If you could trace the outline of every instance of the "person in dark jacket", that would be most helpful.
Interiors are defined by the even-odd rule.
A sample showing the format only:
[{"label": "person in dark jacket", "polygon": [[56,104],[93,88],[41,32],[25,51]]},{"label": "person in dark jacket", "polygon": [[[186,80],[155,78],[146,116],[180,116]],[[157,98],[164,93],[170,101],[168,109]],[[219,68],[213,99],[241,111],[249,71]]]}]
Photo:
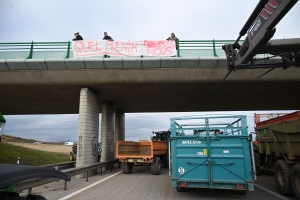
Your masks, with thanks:
[{"label": "person in dark jacket", "polygon": [[176,45],[176,51],[178,48],[178,43],[179,39],[176,37],[174,33],[171,33],[171,37],[169,37],[165,40],[171,40],[175,41]]},{"label": "person in dark jacket", "polygon": [[175,35],[174,33],[171,33],[171,37],[169,37],[165,40],[175,40],[173,41],[179,40]]},{"label": "person in dark jacket", "polygon": [[75,35],[75,38],[72,39],[72,41],[81,40],[83,40],[82,36],[79,35],[79,32],[77,32],[73,35]]},{"label": "person in dark jacket", "polygon": [[107,32],[104,32],[104,36],[103,40],[107,40],[114,41],[110,36],[108,36]]}]

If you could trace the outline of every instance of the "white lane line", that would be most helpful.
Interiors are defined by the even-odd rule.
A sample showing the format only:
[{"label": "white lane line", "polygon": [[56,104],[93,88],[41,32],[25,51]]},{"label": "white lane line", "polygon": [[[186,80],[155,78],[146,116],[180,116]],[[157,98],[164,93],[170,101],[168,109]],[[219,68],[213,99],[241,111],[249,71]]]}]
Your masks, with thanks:
[{"label": "white lane line", "polygon": [[259,188],[277,197],[283,200],[289,200],[289,199],[279,194],[273,192],[267,189],[256,184],[254,184],[254,186]]},{"label": "white lane line", "polygon": [[65,200],[79,193],[83,192],[83,191],[88,189],[96,185],[109,179],[121,173],[121,172],[121,171],[114,174],[99,181],[92,184],[77,191],[66,196],[59,199],[60,200]]}]

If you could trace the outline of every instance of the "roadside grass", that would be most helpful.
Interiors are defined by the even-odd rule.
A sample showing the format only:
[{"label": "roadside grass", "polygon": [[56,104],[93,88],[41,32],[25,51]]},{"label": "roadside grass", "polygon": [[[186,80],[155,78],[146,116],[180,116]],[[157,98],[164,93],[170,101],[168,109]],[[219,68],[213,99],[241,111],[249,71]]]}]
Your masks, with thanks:
[{"label": "roadside grass", "polygon": [[32,143],[36,142],[36,140],[30,139],[26,139],[19,137],[11,136],[3,134],[2,142],[17,142],[28,143]]},{"label": "roadside grass", "polygon": [[69,160],[69,155],[64,154],[60,153],[46,152],[18,146],[13,145],[4,143],[5,142],[0,142],[0,163],[11,164],[17,164],[17,160],[19,156],[20,158],[20,164],[27,165],[38,166],[57,163],[66,162],[70,161]]},{"label": "roadside grass", "polygon": [[[2,141],[5,142],[12,142],[27,143],[32,143],[37,142],[37,140],[31,139],[27,139],[19,137],[12,136],[3,134],[3,136]],[[56,145],[54,144],[60,145],[63,143],[53,142],[42,142],[45,144],[51,144]]]}]

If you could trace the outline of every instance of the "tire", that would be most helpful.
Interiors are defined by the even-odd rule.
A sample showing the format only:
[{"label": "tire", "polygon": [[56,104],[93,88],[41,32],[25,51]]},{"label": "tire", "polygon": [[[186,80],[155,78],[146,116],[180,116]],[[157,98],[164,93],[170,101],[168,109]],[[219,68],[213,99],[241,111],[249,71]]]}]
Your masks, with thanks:
[{"label": "tire", "polygon": [[122,172],[125,174],[130,174],[131,173],[133,168],[133,164],[128,162],[122,162]]},{"label": "tire", "polygon": [[260,161],[260,156],[259,152],[255,151],[254,153],[255,165],[256,171],[256,175],[261,175],[262,173],[260,166],[261,166]]},{"label": "tire", "polygon": [[246,195],[248,191],[246,190],[235,190],[234,193],[240,195]]},{"label": "tire", "polygon": [[182,187],[176,187],[176,191],[179,192],[186,192],[186,188]]},{"label": "tire", "polygon": [[296,164],[292,167],[291,174],[291,183],[294,194],[298,200],[299,198],[300,200],[300,164]]},{"label": "tire", "polygon": [[166,154],[160,157],[161,159],[162,165],[163,163],[164,168],[169,168],[169,163],[168,158],[169,160],[168,154]]},{"label": "tire", "polygon": [[161,171],[161,161],[160,157],[154,157],[153,163],[151,165],[151,171],[153,175],[159,175]]},{"label": "tire", "polygon": [[287,164],[285,160],[278,160],[275,165],[274,172],[275,183],[279,192],[284,195],[289,195],[289,196],[293,195],[293,193],[291,183],[291,166]]}]

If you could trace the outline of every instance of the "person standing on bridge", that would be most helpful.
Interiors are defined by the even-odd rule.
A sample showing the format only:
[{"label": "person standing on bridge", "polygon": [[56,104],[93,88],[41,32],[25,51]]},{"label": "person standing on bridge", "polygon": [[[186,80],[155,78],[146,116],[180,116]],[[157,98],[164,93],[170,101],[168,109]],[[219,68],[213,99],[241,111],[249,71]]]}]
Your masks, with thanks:
[{"label": "person standing on bridge", "polygon": [[171,40],[175,41],[176,47],[176,51],[178,48],[179,44],[178,43],[179,39],[176,37],[174,33],[171,33],[171,36],[166,39],[167,40]]},{"label": "person standing on bridge", "polygon": [[175,35],[174,33],[171,33],[171,36],[167,38],[167,40],[171,40],[175,41],[179,40]]},{"label": "person standing on bridge", "polygon": [[79,32],[77,32],[73,35],[75,35],[75,38],[72,39],[72,41],[81,40],[83,40],[82,36],[79,35]]},{"label": "person standing on bridge", "polygon": [[110,37],[112,36],[108,36],[107,32],[104,32],[104,36],[103,40],[115,41]]}]

